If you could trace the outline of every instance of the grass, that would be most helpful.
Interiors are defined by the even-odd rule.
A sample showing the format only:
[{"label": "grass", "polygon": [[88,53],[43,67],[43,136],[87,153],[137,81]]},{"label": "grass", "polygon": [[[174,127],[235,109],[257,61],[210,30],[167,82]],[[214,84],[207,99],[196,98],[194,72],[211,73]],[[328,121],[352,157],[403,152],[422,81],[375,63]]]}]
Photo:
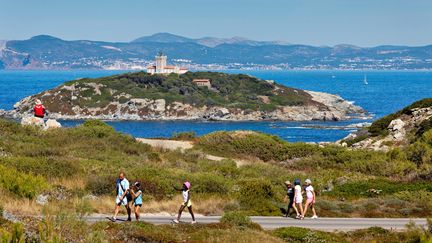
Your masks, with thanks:
[{"label": "grass", "polygon": [[[106,236],[111,240],[122,240],[115,235],[124,231],[126,235],[138,240],[171,241],[248,241],[272,241],[307,242],[311,240],[321,240],[329,242],[367,241],[366,231],[357,234],[326,233],[293,229],[270,232],[248,226],[247,215],[280,215],[286,190],[283,181],[288,180],[311,178],[317,194],[317,210],[319,216],[340,217],[424,217],[431,214],[432,189],[429,178],[432,173],[432,130],[427,130],[406,148],[392,150],[388,152],[374,152],[331,146],[322,147],[300,143],[288,143],[275,136],[248,131],[216,132],[200,137],[188,133],[177,135],[178,139],[189,139],[195,143],[195,148],[183,152],[159,150],[138,142],[132,137],[115,132],[113,128],[100,121],[88,121],[77,127],[44,131],[31,127],[23,127],[14,122],[0,120],[0,186],[1,206],[8,212],[19,215],[33,215],[52,210],[53,222],[38,222],[42,225],[25,226],[25,230],[42,228],[45,239],[73,239],[79,241],[101,239]],[[115,178],[122,169],[131,182],[141,181],[145,204],[142,213],[153,213],[166,212],[175,215],[181,201],[181,194],[173,189],[173,185],[180,186],[186,179],[192,183],[191,196],[196,214],[213,215],[225,215],[226,222],[194,228],[188,226],[173,228],[144,224],[119,226],[106,223],[89,226],[79,220],[80,216],[92,213],[112,214]],[[413,236],[393,233],[387,235],[376,232],[377,239],[418,239]],[[2,229],[7,238],[19,233],[19,227],[7,223]],[[49,196],[48,206],[42,206],[36,203],[36,197],[41,194]],[[205,154],[219,155],[229,159],[214,161],[205,158]],[[60,235],[50,230],[53,225],[66,228]],[[234,160],[248,161],[239,167]],[[431,236],[421,232],[426,238]],[[64,216],[59,210],[66,211]]]}]

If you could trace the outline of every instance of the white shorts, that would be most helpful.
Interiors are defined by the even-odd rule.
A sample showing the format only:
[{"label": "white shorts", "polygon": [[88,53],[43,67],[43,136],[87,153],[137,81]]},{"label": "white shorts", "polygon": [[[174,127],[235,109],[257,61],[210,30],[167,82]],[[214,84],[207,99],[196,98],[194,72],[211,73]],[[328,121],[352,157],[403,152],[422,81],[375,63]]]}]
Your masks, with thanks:
[{"label": "white shorts", "polygon": [[[128,198],[124,197],[121,203],[121,205],[127,205],[128,204],[127,199]],[[115,202],[115,203],[117,206],[120,202],[120,196],[117,196]]]},{"label": "white shorts", "polygon": [[302,203],[303,199],[302,197],[296,197],[295,199],[295,203]]}]

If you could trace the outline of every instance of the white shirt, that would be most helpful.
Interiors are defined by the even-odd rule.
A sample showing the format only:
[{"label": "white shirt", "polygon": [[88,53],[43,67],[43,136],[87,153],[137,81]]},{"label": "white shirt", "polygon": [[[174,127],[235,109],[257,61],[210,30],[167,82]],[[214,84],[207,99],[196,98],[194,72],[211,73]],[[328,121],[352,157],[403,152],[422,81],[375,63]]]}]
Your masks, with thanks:
[{"label": "white shirt", "polygon": [[117,188],[118,192],[117,193],[120,198],[124,193],[125,191],[129,189],[129,182],[125,177],[124,179],[120,181],[120,179],[117,180]]},{"label": "white shirt", "polygon": [[302,190],[300,185],[296,185],[294,189],[295,189],[295,192],[296,198],[300,199],[301,197],[302,199],[302,195],[301,190]]},{"label": "white shirt", "polygon": [[189,190],[185,191],[182,191],[183,199],[184,202],[187,202],[188,200],[189,194]]},{"label": "white shirt", "polygon": [[310,185],[305,188],[306,194],[308,199],[313,199],[313,195],[314,187],[313,189],[312,185]]}]

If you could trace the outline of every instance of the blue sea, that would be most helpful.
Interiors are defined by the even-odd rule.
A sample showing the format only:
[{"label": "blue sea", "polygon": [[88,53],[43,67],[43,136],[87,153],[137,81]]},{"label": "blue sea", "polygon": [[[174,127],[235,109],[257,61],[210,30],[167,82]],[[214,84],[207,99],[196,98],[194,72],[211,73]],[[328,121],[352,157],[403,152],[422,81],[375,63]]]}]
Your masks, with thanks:
[{"label": "blue sea", "polygon": [[[274,80],[278,83],[301,89],[326,92],[340,95],[345,99],[353,102],[374,115],[373,119],[367,120],[355,120],[335,122],[202,122],[180,121],[153,121],[139,122],[133,121],[107,122],[118,131],[138,137],[169,137],[176,132],[193,131],[200,135],[219,130],[255,130],[276,135],[286,140],[291,141],[317,142],[322,141],[336,141],[354,130],[350,125],[366,122],[370,122],[378,118],[398,110],[415,101],[423,98],[432,97],[432,72],[424,71],[248,71],[230,70],[229,73],[245,73],[264,79]],[[57,86],[68,80],[87,77],[98,77],[122,73],[127,71],[103,71],[99,70],[81,71],[6,71],[2,70],[0,74],[0,109],[12,109],[14,103],[25,97]],[[63,126],[75,126],[83,121],[62,121]],[[365,74],[369,85],[364,84]]]}]

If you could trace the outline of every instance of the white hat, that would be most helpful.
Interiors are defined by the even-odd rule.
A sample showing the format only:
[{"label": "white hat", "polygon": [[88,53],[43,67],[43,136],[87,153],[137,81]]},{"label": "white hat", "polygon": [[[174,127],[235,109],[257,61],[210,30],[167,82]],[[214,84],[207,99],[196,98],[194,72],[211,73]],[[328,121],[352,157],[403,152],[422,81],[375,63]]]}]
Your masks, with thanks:
[{"label": "white hat", "polygon": [[306,179],[305,182],[305,183],[310,184],[312,183],[310,179]]},{"label": "white hat", "polygon": [[36,105],[41,105],[42,103],[40,99],[36,99],[35,102]]}]

